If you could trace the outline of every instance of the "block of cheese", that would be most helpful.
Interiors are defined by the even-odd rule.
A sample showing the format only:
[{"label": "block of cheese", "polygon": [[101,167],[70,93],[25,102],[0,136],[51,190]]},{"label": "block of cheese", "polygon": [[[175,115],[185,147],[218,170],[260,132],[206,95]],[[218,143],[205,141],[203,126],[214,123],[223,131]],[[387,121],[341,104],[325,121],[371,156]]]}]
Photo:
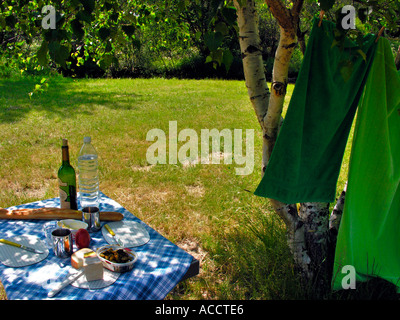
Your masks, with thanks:
[{"label": "block of cheese", "polygon": [[71,255],[71,264],[74,268],[79,269],[83,269],[86,277],[87,281],[93,281],[103,279],[103,267],[102,263],[94,251],[88,248],[84,248],[77,251]]},{"label": "block of cheese", "polygon": [[92,252],[84,254],[83,268],[87,281],[93,281],[103,279],[103,266],[101,260],[97,257],[96,253],[92,251]]}]

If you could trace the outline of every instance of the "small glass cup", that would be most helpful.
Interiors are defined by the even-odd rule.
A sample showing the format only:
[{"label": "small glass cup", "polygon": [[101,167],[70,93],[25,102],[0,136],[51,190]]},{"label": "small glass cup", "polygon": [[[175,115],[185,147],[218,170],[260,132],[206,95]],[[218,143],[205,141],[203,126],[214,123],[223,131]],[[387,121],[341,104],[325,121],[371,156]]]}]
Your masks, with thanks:
[{"label": "small glass cup", "polygon": [[47,248],[52,248],[51,234],[53,230],[59,228],[58,223],[58,221],[54,221],[49,221],[44,224],[43,228],[43,232],[45,236],[46,244],[49,247]]}]

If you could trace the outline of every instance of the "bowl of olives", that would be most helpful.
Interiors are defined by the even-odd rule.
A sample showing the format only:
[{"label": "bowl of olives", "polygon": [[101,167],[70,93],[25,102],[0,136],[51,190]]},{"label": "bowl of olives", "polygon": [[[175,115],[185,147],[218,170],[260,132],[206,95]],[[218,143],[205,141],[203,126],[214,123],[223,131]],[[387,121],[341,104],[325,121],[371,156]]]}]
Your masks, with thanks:
[{"label": "bowl of olives", "polygon": [[107,245],[101,247],[97,249],[96,253],[100,260],[101,260],[104,267],[112,271],[122,273],[133,269],[134,265],[137,260],[137,254],[133,251],[127,248],[122,247],[117,245]]}]

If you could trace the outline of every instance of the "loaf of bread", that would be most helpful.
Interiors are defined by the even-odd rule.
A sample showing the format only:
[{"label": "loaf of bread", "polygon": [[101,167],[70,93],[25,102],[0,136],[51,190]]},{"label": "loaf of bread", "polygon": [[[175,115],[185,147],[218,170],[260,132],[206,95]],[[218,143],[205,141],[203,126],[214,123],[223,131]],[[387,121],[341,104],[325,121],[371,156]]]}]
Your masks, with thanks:
[{"label": "loaf of bread", "polygon": [[[43,208],[33,209],[21,209],[11,210],[0,208],[0,219],[37,219],[43,220],[66,219],[75,219],[82,220],[82,212],[77,210],[56,208],[47,208]],[[100,212],[100,220],[105,221],[119,221],[123,219],[123,214],[119,212]]]}]

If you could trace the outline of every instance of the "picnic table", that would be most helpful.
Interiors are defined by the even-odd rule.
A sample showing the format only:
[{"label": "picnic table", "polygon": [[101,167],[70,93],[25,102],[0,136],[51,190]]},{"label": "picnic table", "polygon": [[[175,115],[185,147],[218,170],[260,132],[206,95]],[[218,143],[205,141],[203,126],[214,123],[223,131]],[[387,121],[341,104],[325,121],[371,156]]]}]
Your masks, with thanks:
[{"label": "picnic table", "polygon": [[[103,283],[103,288],[96,288],[90,287],[90,283],[82,284],[70,284],[52,298],[48,298],[48,293],[54,286],[65,278],[72,270],[70,258],[60,258],[55,256],[52,249],[48,247],[48,255],[41,261],[26,266],[14,267],[7,266],[0,261],[0,278],[9,300],[44,300],[48,299],[67,300],[158,300],[162,299],[181,281],[199,273],[199,262],[185,251],[177,246],[124,208],[117,202],[100,192],[100,211],[113,211],[123,213],[123,222],[137,222],[148,232],[149,238],[148,242],[130,249],[134,250],[137,254],[138,258],[132,270],[124,273],[114,273],[108,274],[109,279]],[[47,220],[32,220],[0,220],[0,238],[8,238],[26,236],[34,237],[45,242],[45,235],[42,229]],[[11,207],[7,208],[12,210],[27,208],[60,207],[59,197]],[[101,230],[89,234],[91,238],[90,247],[94,251],[101,246],[109,244]],[[74,246],[74,251],[78,250]]]}]

